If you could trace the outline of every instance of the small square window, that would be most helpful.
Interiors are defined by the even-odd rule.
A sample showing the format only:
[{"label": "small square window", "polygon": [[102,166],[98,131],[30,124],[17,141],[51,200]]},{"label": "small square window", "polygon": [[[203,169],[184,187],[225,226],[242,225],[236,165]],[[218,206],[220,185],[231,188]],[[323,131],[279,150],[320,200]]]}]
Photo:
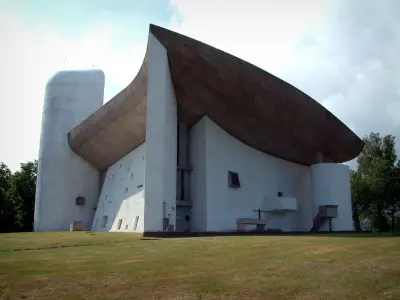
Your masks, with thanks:
[{"label": "small square window", "polygon": [[232,188],[240,188],[240,182],[238,173],[230,171],[228,171],[228,186]]},{"label": "small square window", "polygon": [[76,205],[80,206],[84,206],[85,204],[85,197],[77,197],[76,200]]},{"label": "small square window", "polygon": [[125,193],[128,193],[128,188],[125,188]]}]

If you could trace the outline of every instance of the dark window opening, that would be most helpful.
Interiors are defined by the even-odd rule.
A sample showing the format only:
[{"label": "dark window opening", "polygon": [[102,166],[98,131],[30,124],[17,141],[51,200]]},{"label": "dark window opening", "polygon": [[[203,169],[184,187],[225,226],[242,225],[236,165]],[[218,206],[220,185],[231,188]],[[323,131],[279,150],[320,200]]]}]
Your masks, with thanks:
[{"label": "dark window opening", "polygon": [[76,205],[82,206],[85,205],[85,197],[77,197],[76,200]]},{"label": "dark window opening", "polygon": [[238,173],[230,171],[228,171],[228,186],[232,188],[240,188],[240,182]]},{"label": "dark window opening", "polygon": [[123,219],[119,219],[117,229],[120,230],[121,228],[122,223]]},{"label": "dark window opening", "polygon": [[136,216],[134,223],[134,227],[133,230],[136,231],[137,229],[138,222],[139,220],[139,216]]}]

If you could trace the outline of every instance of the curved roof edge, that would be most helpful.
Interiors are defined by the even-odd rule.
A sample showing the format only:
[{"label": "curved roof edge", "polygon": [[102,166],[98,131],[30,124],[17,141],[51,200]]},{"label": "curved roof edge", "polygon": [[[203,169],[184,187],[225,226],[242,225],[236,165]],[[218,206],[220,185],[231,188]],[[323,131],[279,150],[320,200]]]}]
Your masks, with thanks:
[{"label": "curved roof edge", "polygon": [[[363,149],[363,141],[335,116],[316,101],[295,87],[271,74],[243,60],[210,46],[185,36],[151,24],[150,31],[167,50],[172,79],[181,120],[189,125],[196,123],[202,116],[206,115],[227,132],[249,146],[271,155],[301,164],[308,165],[318,162],[322,153],[323,161],[339,163],[353,160]],[[146,51],[145,58],[138,74],[128,86],[111,100],[80,124],[69,132],[68,139],[71,149],[100,170],[106,169],[145,141],[146,122],[147,80],[148,51]]]}]

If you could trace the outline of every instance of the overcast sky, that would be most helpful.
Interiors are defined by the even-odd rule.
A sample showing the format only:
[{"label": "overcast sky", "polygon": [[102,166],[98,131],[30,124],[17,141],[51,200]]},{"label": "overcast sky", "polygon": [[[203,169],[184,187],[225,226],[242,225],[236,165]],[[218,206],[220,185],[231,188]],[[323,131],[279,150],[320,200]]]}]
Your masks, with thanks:
[{"label": "overcast sky", "polygon": [[2,42],[0,49],[0,161],[4,161],[12,170],[18,170],[20,163],[38,158],[39,138],[44,89],[47,79],[54,73],[64,68],[73,69],[100,68],[106,75],[105,102],[126,86],[136,74],[145,54],[149,23],[153,23],[187,35],[235,55],[260,67],[294,85],[324,105],[361,137],[372,131],[396,135],[400,149],[400,0],[357,0],[275,1],[261,0],[257,1],[159,0],[56,0],[5,0],[0,3],[0,38]]}]

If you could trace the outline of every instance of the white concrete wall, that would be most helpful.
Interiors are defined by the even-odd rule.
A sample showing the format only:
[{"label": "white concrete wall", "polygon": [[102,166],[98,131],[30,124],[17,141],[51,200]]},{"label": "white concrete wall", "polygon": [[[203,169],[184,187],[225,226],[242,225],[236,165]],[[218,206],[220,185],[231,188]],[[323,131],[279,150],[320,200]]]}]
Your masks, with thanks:
[{"label": "white concrete wall", "polygon": [[189,131],[189,166],[193,168],[193,170],[190,175],[190,197],[193,204],[191,214],[191,231],[207,231],[207,200],[206,173],[206,121],[202,120],[193,126]]},{"label": "white concrete wall", "polygon": [[[95,216],[93,220],[92,231],[116,231],[143,232],[144,226],[144,186],[146,157],[145,159],[146,145],[145,143],[140,146],[121,159],[108,169],[105,178],[100,197],[98,202]],[[102,220],[105,215],[108,219],[106,224],[103,228]],[[121,226],[118,230],[119,219],[123,219]],[[139,217],[136,229],[134,228],[135,224],[135,219]]]},{"label": "white concrete wall", "polygon": [[[104,75],[102,71],[96,70],[88,71],[67,71],[59,72],[50,79],[46,86],[45,99],[43,114],[38,166],[38,172],[35,209],[34,231],[69,230],[70,221],[83,221],[85,230],[90,229],[99,193],[99,174],[96,169],[73,152],[68,145],[67,134],[71,129],[80,123],[103,104],[104,82]],[[86,198],[85,206],[76,206],[76,199],[79,195]]]},{"label": "white concrete wall", "polygon": [[167,51],[151,33],[149,36],[149,55],[147,96],[146,153],[145,194],[144,231],[161,231],[163,228],[163,202],[166,202],[166,215],[170,217],[170,224],[175,226],[176,216],[176,190],[177,156],[177,106],[168,63]]},{"label": "white concrete wall", "polygon": [[[332,219],[332,231],[338,231],[353,230],[350,181],[350,176],[349,167],[346,165],[330,163],[319,163],[321,164],[316,164],[311,167],[312,173],[312,182],[314,203],[315,203],[313,214],[315,217],[318,212],[318,207],[321,205],[338,205],[338,217]],[[320,229],[321,231],[330,229],[327,221]]]},{"label": "white concrete wall", "polygon": [[313,216],[314,199],[312,196],[311,170],[310,167],[306,167],[306,169],[303,174],[303,175],[298,178],[298,186],[297,195],[299,210],[299,231],[308,231],[312,228],[313,224],[314,214]]},{"label": "white concrete wall", "polygon": [[[276,158],[256,150],[242,143],[224,131],[207,117],[205,117],[191,129],[191,160],[195,169],[192,175],[192,190],[194,226],[199,229],[205,229],[209,231],[236,230],[236,218],[257,218],[258,214],[253,209],[263,208],[264,201],[270,201],[277,196],[277,191],[282,191],[285,196],[291,196],[297,198],[299,211],[280,214],[267,214],[262,216],[269,218],[269,228],[279,228],[283,230],[310,230],[312,223],[312,210],[313,206],[310,182],[310,168]],[[241,187],[237,189],[228,188],[228,170],[239,173]],[[204,219],[204,208],[206,212],[206,227],[202,223]],[[206,170],[201,169],[203,164]],[[206,201],[205,205],[200,201]]]}]

